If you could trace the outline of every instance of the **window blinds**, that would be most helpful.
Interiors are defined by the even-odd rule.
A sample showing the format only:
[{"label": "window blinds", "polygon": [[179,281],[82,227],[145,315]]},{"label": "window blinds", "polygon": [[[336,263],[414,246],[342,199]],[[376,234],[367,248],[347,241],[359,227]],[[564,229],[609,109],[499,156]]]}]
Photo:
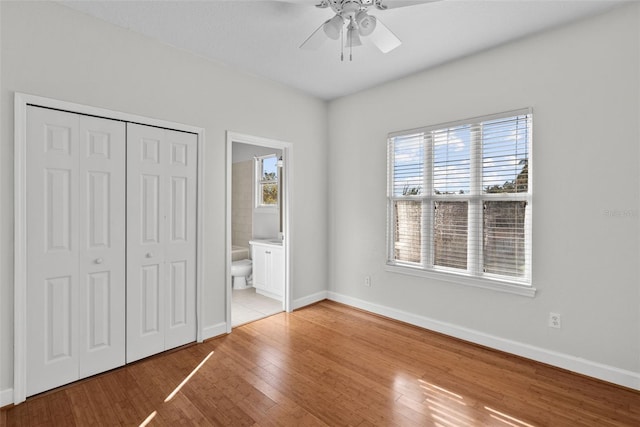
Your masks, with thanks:
[{"label": "window blinds", "polygon": [[399,261],[410,263],[420,263],[422,258],[422,203],[421,198],[425,184],[425,164],[426,158],[424,137],[422,133],[399,136],[390,142],[390,153],[394,160],[390,192],[392,196],[391,200],[393,213],[393,258]]},{"label": "window blinds", "polygon": [[528,192],[529,125],[530,119],[527,114],[482,122],[482,176],[484,193],[501,193]]},{"label": "window blinds", "polygon": [[531,131],[531,118],[529,114],[524,114],[482,122],[482,188],[483,196],[483,269],[484,273],[520,278],[528,276],[527,263],[531,253],[527,242],[529,238],[526,221],[528,198],[513,197],[518,193],[529,194],[528,178],[530,137]]},{"label": "window blinds", "polygon": [[426,270],[435,270],[530,284],[531,235],[531,188],[529,184],[532,117],[530,110],[512,112],[392,134],[388,140],[388,188],[389,248],[388,263]]}]

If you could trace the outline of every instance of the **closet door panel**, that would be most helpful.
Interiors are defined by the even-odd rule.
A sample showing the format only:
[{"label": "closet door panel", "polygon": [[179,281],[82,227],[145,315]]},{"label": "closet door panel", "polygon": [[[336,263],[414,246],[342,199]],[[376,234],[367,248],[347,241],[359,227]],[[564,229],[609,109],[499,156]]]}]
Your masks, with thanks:
[{"label": "closet door panel", "polygon": [[27,207],[27,257],[28,261],[27,282],[27,395],[32,395],[78,379],[78,290],[81,281],[78,272],[78,184],[78,115],[35,107],[27,108]]},{"label": "closet door panel", "polygon": [[126,151],[125,126],[122,122],[85,116],[80,116],[79,150],[80,162],[80,175],[79,190],[81,201],[79,221],[80,253],[80,276],[84,284],[79,289],[79,299],[84,302],[79,306],[80,360],[80,379],[125,364],[125,232],[125,157]]},{"label": "closet door panel", "polygon": [[165,289],[166,285],[164,256],[165,230],[164,206],[166,202],[166,190],[163,184],[166,161],[161,150],[164,138],[164,130],[157,128],[127,123],[127,363],[165,350]]},{"label": "closet door panel", "polygon": [[195,289],[196,219],[197,135],[133,124],[127,124],[127,165],[128,175],[127,208],[128,224],[127,247],[127,358],[128,362],[194,341],[196,337]]},{"label": "closet door panel", "polygon": [[168,266],[169,294],[166,304],[168,318],[165,348],[173,348],[196,340],[196,312],[195,308],[196,274],[196,217],[197,167],[197,135],[175,131],[166,131],[166,150],[168,161],[166,168],[166,181],[169,197],[166,214],[168,222],[165,250],[165,258]]}]

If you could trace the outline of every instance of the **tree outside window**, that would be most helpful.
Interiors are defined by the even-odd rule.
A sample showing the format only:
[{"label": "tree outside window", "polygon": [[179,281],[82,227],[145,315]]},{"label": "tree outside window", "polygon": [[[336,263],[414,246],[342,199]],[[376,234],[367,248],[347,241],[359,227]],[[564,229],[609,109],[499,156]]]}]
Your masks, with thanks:
[{"label": "tree outside window", "polygon": [[257,186],[257,207],[278,207],[278,176],[277,159],[276,154],[257,158],[256,161],[258,181]]}]

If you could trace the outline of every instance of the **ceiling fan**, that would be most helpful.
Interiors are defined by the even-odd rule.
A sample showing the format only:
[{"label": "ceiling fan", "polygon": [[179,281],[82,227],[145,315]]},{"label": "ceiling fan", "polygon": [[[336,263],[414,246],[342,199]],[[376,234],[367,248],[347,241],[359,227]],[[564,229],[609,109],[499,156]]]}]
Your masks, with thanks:
[{"label": "ceiling fan", "polygon": [[361,37],[365,37],[373,43],[381,52],[386,53],[400,46],[401,40],[378,19],[368,13],[368,9],[372,6],[381,11],[388,9],[432,2],[437,0],[407,1],[396,0],[322,0],[315,7],[322,8],[330,8],[336,13],[333,17],[322,24],[303,42],[300,48],[305,49],[318,49],[327,38],[337,40],[341,38],[345,41],[341,45],[341,60],[344,60],[344,53],[342,48],[348,47],[351,61],[353,47],[362,45]]}]

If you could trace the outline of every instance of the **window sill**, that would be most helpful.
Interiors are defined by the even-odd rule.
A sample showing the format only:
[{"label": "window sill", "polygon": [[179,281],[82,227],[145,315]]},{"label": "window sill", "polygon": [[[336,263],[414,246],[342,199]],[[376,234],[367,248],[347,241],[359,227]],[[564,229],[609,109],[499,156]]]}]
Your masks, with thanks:
[{"label": "window sill", "polygon": [[431,271],[415,268],[390,264],[385,264],[385,270],[390,272],[451,282],[456,284],[475,287],[524,296],[530,297],[534,297],[536,293],[536,288],[516,282],[512,282],[475,277],[466,276],[460,274]]}]

